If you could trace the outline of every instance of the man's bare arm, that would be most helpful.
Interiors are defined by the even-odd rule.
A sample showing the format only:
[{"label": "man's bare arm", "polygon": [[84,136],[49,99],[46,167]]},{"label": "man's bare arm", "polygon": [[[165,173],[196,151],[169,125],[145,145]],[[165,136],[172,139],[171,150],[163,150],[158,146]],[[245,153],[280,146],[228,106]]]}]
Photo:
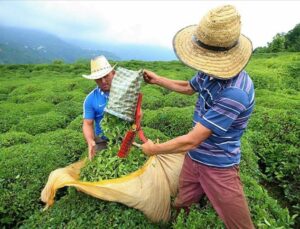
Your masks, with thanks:
[{"label": "man's bare arm", "polygon": [[146,70],[144,70],[144,77],[145,81],[151,84],[155,84],[163,87],[170,90],[180,93],[190,95],[194,94],[195,92],[190,85],[188,81],[176,80],[169,79],[165,77],[161,76],[159,76],[153,72]]},{"label": "man's bare arm", "polygon": [[193,129],[188,134],[180,136],[164,143],[159,144],[155,144],[150,140],[149,139],[146,143],[142,145],[142,149],[146,155],[164,154],[175,153],[181,152],[185,152],[197,147],[200,143],[207,139],[212,133],[212,131],[201,124],[197,123]]},{"label": "man's bare arm", "polygon": [[92,160],[96,153],[95,148],[96,142],[95,144],[94,125],[94,120],[90,119],[84,119],[83,124],[83,128],[82,126],[84,136],[88,145],[88,151],[89,159]]}]

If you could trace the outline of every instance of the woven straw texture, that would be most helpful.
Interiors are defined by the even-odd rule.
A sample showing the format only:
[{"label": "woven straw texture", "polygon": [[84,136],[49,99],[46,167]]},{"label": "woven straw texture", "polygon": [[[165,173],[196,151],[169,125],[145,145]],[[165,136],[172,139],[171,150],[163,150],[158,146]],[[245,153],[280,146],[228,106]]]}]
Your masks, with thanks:
[{"label": "woven straw texture", "polygon": [[[211,76],[222,79],[228,79],[237,75],[240,71],[244,69],[250,58],[252,53],[252,43],[248,38],[240,33],[241,29],[241,25],[240,16],[234,7],[230,5],[226,5],[211,10],[203,17],[198,25],[194,25],[188,26],[182,29],[174,36],[173,43],[174,50],[178,58],[185,64],[197,70],[199,70]],[[205,45],[220,48],[225,48],[230,49],[225,51],[216,51],[206,47]],[[198,44],[193,38],[204,44],[204,46],[204,47]]]},{"label": "woven straw texture", "polygon": [[122,119],[133,123],[135,117],[135,113],[138,95],[140,91],[142,81],[143,77],[142,70],[138,71],[129,70],[121,67],[117,67],[116,74],[113,79],[110,91],[109,100],[107,105],[105,109],[105,112],[109,113]]},{"label": "woven straw texture", "polygon": [[112,68],[105,56],[101,55],[103,56],[99,56],[92,59],[91,60],[90,64],[91,68],[91,74],[89,75],[81,75],[85,78],[93,80],[98,79],[103,77],[114,69],[116,65],[115,64]]}]

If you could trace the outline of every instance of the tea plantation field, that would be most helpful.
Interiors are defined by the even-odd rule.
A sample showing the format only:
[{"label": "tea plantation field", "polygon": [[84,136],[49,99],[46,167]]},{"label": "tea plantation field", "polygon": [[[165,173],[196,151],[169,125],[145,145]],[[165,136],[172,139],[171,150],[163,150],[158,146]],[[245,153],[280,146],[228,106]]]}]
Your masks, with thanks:
[{"label": "tea plantation field", "polygon": [[[49,173],[57,168],[66,166],[87,155],[87,148],[81,131],[82,115],[82,104],[86,96],[95,86],[95,82],[84,79],[81,75],[90,71],[88,63],[80,61],[73,64],[66,64],[56,61],[51,64],[27,65],[0,65],[0,228],[151,228],[225,228],[208,202],[205,198],[199,205],[195,205],[189,216],[184,218],[183,211],[176,220],[167,224],[153,224],[140,212],[117,203],[111,203],[99,200],[79,192],[72,188],[62,188],[57,194],[55,204],[49,210],[42,212],[44,205],[39,199],[41,191],[47,180]],[[242,161],[240,167],[241,175],[253,220],[257,228],[300,228],[300,220],[297,216],[300,212],[300,153],[299,149],[300,85],[300,53],[282,53],[278,54],[255,54],[246,69],[254,81],[256,92],[256,106],[247,130],[242,139]],[[144,94],[143,103],[143,124],[146,137],[154,139],[158,138],[162,141],[184,134],[190,130],[192,125],[192,117],[196,96],[185,96],[151,85],[144,84],[142,90]],[[146,68],[174,79],[189,80],[196,72],[176,61],[170,62],[151,62],[129,61],[127,62],[117,62],[119,66],[135,70]]]}]

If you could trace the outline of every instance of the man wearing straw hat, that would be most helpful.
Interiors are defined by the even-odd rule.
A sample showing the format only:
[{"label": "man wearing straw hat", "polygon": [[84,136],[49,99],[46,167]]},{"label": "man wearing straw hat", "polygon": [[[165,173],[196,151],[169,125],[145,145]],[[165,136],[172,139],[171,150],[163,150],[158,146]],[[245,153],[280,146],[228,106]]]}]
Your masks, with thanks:
[{"label": "man wearing straw hat", "polygon": [[98,86],[88,94],[84,102],[83,107],[83,133],[85,138],[88,145],[88,153],[90,161],[95,156],[96,152],[106,147],[106,139],[102,137],[98,137],[102,132],[100,124],[104,114],[104,109],[107,103],[112,81],[115,74],[114,66],[112,67],[104,56],[99,56],[91,60],[91,75],[83,75],[83,77],[95,81]]},{"label": "man wearing straw hat", "polygon": [[197,92],[199,96],[195,108],[193,119],[194,128],[188,133],[161,144],[155,144],[150,140],[141,146],[147,155],[182,152],[187,151],[179,180],[179,192],[174,203],[175,207],[188,209],[191,204],[198,203],[203,194],[207,196],[216,211],[225,224],[227,228],[254,228],[239,176],[239,166],[241,156],[240,139],[246,127],[254,105],[254,89],[252,81],[247,73],[243,70],[249,60],[252,53],[252,45],[250,40],[240,33],[241,26],[240,17],[234,6],[227,5],[210,10],[202,19],[199,24],[185,27],[176,34],[173,41],[174,50],[179,59],[186,65],[199,71],[190,81],[184,81],[172,80],[158,75],[145,69],[144,78],[146,82],[158,85],[177,92],[190,95]]}]

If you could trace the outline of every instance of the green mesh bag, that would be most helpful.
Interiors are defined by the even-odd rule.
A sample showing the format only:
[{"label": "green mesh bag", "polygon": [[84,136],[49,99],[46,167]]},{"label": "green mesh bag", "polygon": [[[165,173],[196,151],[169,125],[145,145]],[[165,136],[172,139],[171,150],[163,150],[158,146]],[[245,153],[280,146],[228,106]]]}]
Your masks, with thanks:
[{"label": "green mesh bag", "polygon": [[136,71],[130,70],[120,67],[118,67],[115,75],[112,81],[110,92],[109,100],[107,105],[105,109],[105,112],[130,122],[133,122],[135,118],[135,113],[138,96],[143,78],[143,70]]}]

